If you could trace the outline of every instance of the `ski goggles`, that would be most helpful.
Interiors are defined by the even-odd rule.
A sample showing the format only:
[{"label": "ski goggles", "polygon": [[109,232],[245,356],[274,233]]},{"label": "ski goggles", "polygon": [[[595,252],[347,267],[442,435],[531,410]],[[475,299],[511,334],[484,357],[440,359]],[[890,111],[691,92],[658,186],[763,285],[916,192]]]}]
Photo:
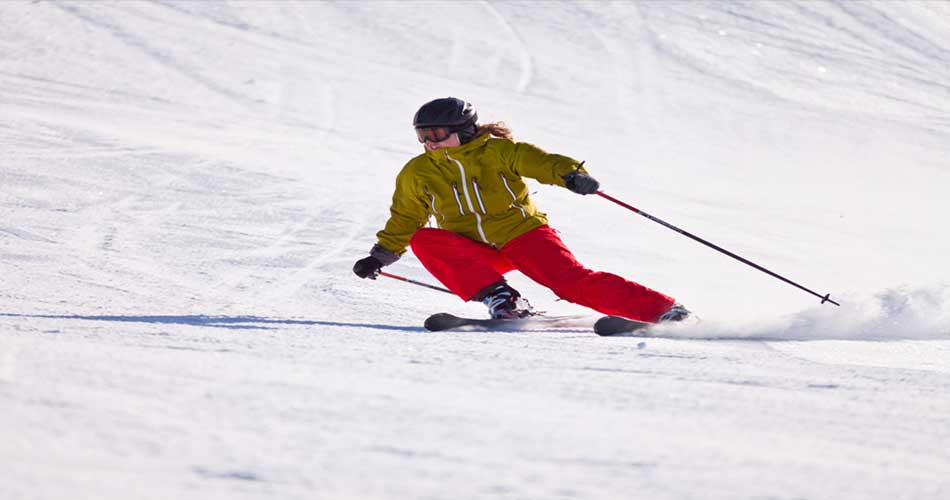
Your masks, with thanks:
[{"label": "ski goggles", "polygon": [[430,142],[435,143],[442,142],[448,139],[454,132],[447,127],[431,127],[429,128],[422,128],[416,129],[417,137],[420,143]]}]

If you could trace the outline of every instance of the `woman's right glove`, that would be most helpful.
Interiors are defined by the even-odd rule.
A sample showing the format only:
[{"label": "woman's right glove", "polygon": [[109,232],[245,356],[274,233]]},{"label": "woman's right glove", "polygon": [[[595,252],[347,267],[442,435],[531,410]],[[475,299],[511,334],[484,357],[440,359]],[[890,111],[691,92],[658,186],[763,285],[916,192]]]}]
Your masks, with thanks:
[{"label": "woman's right glove", "polygon": [[599,190],[600,186],[599,182],[588,174],[579,170],[576,170],[564,176],[563,178],[566,188],[576,193],[584,195],[593,194]]},{"label": "woman's right glove", "polygon": [[377,244],[370,249],[370,256],[364,258],[357,261],[354,265],[353,270],[356,275],[362,278],[376,279],[378,276],[382,267],[387,266],[399,260],[399,255]]},{"label": "woman's right glove", "polygon": [[383,266],[382,262],[374,256],[369,256],[357,261],[354,265],[353,270],[355,274],[361,278],[375,279],[378,277],[380,270]]}]

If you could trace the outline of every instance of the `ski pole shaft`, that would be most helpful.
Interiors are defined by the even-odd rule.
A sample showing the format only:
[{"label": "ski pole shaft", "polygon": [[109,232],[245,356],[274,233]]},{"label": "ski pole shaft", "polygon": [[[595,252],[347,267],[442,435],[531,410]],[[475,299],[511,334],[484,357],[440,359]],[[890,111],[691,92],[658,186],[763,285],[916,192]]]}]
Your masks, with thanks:
[{"label": "ski pole shaft", "polygon": [[830,298],[830,293],[823,296],[803,286],[759,265],[699,237],[694,235],[630,205],[600,191],[596,194],[650,220],[692,239],[769,275],[817,297],[822,299],[821,303],[829,302],[837,306],[841,305]]},{"label": "ski pole shaft", "polygon": [[454,295],[454,293],[447,289],[433,285],[421,282],[385,272],[378,273],[383,276],[401,281],[420,286]]}]

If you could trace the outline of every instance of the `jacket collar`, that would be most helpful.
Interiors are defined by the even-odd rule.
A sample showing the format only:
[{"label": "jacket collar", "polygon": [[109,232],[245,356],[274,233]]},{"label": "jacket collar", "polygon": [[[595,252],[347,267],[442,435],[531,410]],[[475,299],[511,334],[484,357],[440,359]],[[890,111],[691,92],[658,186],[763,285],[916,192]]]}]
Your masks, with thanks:
[{"label": "jacket collar", "polygon": [[440,160],[444,160],[446,153],[450,156],[465,155],[485,145],[492,136],[489,134],[485,134],[477,137],[465,144],[454,147],[441,149],[434,151],[425,149],[425,154],[433,159]]}]

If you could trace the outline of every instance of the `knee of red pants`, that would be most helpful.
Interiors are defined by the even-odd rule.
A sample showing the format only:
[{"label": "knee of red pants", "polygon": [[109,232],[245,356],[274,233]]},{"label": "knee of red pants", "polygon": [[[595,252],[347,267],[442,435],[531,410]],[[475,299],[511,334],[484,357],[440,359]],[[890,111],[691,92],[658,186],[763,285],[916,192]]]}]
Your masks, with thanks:
[{"label": "knee of red pants", "polygon": [[513,265],[496,250],[489,246],[475,241],[456,233],[447,230],[431,228],[422,228],[415,233],[409,243],[413,252],[427,270],[442,283],[462,299],[467,300],[485,287],[502,279],[503,274],[513,269]]}]

